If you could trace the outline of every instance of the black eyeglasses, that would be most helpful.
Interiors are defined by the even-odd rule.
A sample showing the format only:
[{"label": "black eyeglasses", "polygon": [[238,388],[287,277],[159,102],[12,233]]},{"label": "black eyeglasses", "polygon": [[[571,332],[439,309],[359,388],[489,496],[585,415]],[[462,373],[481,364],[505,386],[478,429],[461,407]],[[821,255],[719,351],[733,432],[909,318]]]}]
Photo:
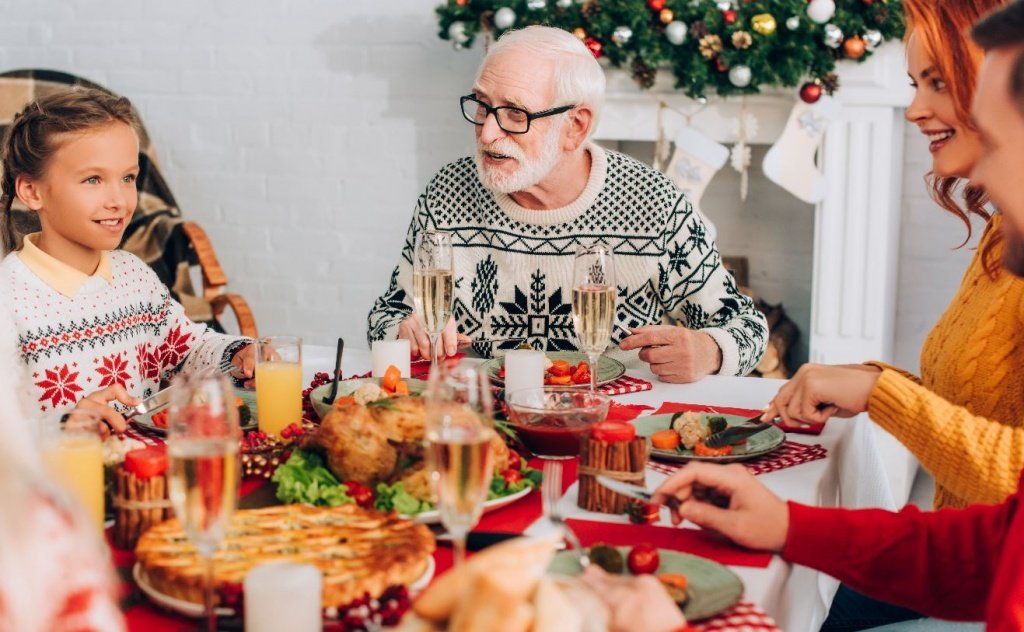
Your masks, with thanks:
[{"label": "black eyeglasses", "polygon": [[460,98],[462,112],[466,120],[478,126],[482,126],[489,115],[493,114],[499,127],[508,134],[522,134],[529,131],[531,120],[552,116],[573,109],[576,105],[565,105],[534,113],[512,106],[502,106],[494,107],[480,101],[476,97],[474,93]]}]

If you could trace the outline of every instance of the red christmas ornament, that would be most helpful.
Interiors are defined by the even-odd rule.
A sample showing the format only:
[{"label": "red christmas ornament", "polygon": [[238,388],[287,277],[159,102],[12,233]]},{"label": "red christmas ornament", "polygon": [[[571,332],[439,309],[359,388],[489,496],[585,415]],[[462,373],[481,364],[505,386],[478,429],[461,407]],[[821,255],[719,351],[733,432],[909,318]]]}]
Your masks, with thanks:
[{"label": "red christmas ornament", "polygon": [[457,5],[461,7],[465,7],[467,5],[468,1],[469,0],[455,0]]},{"label": "red christmas ornament", "polygon": [[821,98],[822,88],[820,84],[813,82],[808,82],[801,87],[799,93],[801,100],[809,104],[815,103]]},{"label": "red christmas ornament", "polygon": [[723,12],[723,19],[726,24],[731,24],[735,23],[738,17],[737,11],[733,9],[728,9]]},{"label": "red christmas ornament", "polygon": [[587,37],[584,41],[584,43],[594,56],[596,58],[600,58],[602,53],[602,48],[603,46],[601,42],[591,37]]},{"label": "red christmas ornament", "polygon": [[728,65],[719,57],[715,59],[715,67],[718,72],[723,73],[728,71]]},{"label": "red christmas ornament", "polygon": [[650,10],[659,12],[664,9],[666,4],[666,0],[647,0],[647,5]]}]

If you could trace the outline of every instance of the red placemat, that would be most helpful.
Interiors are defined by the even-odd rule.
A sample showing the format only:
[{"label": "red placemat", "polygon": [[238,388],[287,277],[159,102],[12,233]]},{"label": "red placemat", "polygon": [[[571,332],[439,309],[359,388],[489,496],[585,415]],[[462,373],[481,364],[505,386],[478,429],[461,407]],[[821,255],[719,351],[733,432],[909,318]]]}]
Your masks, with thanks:
[{"label": "red placemat", "polygon": [[636,393],[650,390],[654,387],[651,382],[643,379],[626,375],[622,376],[607,384],[598,387],[598,391],[610,396]]},{"label": "red placemat", "polygon": [[[778,448],[769,454],[741,463],[756,476],[827,457],[827,449],[819,444],[808,445],[796,442],[786,441]],[[650,469],[670,476],[685,465],[681,463],[668,463],[651,460],[646,464]]]},{"label": "red placemat", "polygon": [[[671,402],[665,402],[654,414],[661,414],[690,411],[695,412],[704,412],[752,417],[763,412],[756,409],[752,409]],[[784,425],[780,422],[776,422],[776,426],[786,432],[801,434],[820,435],[825,426],[825,422],[809,425],[805,428]]]},{"label": "red placemat", "polygon": [[158,446],[167,443],[164,437],[152,430],[134,425],[130,421],[127,428],[123,436],[129,438],[138,440],[149,446]]},{"label": "red placemat", "polygon": [[780,629],[771,617],[766,614],[759,606],[747,601],[740,601],[726,612],[711,618],[695,623],[691,623],[687,631],[700,632],[780,632]]},{"label": "red placemat", "polygon": [[615,546],[631,546],[641,542],[649,543],[657,547],[698,555],[728,565],[766,568],[774,555],[770,553],[758,552],[738,547],[722,537],[707,531],[698,529],[616,523],[576,519],[566,519],[567,524],[577,536],[584,547],[597,543],[603,543]]}]

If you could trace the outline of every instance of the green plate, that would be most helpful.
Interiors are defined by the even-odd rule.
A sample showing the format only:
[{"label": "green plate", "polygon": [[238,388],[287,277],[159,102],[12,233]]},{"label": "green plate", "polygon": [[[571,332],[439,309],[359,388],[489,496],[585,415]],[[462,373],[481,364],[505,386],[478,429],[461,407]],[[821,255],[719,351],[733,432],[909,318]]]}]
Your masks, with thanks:
[{"label": "green plate", "polygon": [[[242,431],[256,430],[258,426],[255,390],[251,390],[236,388],[235,391],[236,395],[241,398],[248,407],[251,413],[249,422],[241,426]],[[166,436],[166,429],[157,426],[152,423],[152,414],[136,415],[131,419],[131,423],[161,436]]]},{"label": "green plate", "polygon": [[[665,573],[684,574],[687,578],[687,591],[688,599],[681,608],[688,622],[711,617],[727,610],[739,600],[744,590],[742,582],[731,570],[721,564],[702,557],[664,549],[658,549],[660,561],[656,574]],[[548,570],[550,574],[577,575],[581,570],[573,551],[562,551],[556,554]],[[629,551],[629,547],[616,547],[625,559]]]},{"label": "green plate", "polygon": [[[598,385],[610,383],[625,374],[626,370],[622,363],[612,358],[603,355],[599,358],[597,381]],[[580,352],[544,352],[549,360],[565,360],[574,366],[583,361],[588,361],[587,354]],[[498,377],[498,372],[504,362],[504,358],[493,358],[480,365],[485,368],[492,382],[499,385],[504,385],[504,380]],[[570,384],[569,386],[589,387],[589,384]]]},{"label": "green plate", "polygon": [[[748,460],[771,452],[781,446],[785,439],[785,433],[779,428],[773,426],[747,438],[746,446],[740,445],[733,446],[733,454],[726,456],[697,456],[690,450],[681,447],[677,450],[662,450],[651,447],[650,456],[656,459],[675,462],[704,461],[724,463]],[[637,418],[632,422],[639,435],[647,437],[658,431],[670,428],[674,414],[663,414]],[[701,413],[701,421],[705,426],[708,417],[720,416],[725,418],[730,426],[744,423],[748,418],[742,416],[712,413]]]},{"label": "green plate", "polygon": [[[321,420],[332,410],[333,406],[324,403],[322,399],[330,393],[332,383],[328,383],[315,388],[310,394],[310,402]],[[364,384],[372,382],[379,386],[381,378],[359,378],[355,379],[343,380],[338,382],[338,397],[347,396],[353,393]],[[411,395],[419,394],[425,391],[427,387],[427,382],[422,380],[406,378]]]}]

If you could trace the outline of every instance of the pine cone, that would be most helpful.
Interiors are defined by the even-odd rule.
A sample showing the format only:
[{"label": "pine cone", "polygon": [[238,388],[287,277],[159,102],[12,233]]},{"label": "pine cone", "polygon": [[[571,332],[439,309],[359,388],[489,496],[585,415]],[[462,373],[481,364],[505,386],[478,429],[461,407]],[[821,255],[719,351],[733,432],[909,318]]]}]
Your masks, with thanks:
[{"label": "pine cone", "polygon": [[692,23],[690,27],[690,35],[695,39],[699,40],[705,36],[709,33],[709,31],[706,25],[703,21],[697,21]]},{"label": "pine cone", "polygon": [[714,34],[709,34],[700,38],[698,45],[700,53],[705,59],[712,59],[716,54],[722,50],[722,42],[719,36]]},{"label": "pine cone", "polygon": [[874,12],[874,18],[877,24],[881,25],[889,21],[891,17],[890,11],[887,7],[881,6]]},{"label": "pine cone", "polygon": [[641,57],[637,56],[633,60],[631,65],[632,77],[640,88],[644,89],[648,89],[652,87],[655,81],[657,70],[646,62]]},{"label": "pine cone", "polygon": [[742,31],[736,31],[732,34],[731,39],[732,45],[739,50],[744,50],[751,46],[753,41],[751,36],[748,32],[740,30]]},{"label": "pine cone", "polygon": [[581,6],[581,15],[590,22],[601,12],[601,8],[599,5],[598,0],[588,0]]},{"label": "pine cone", "polygon": [[834,73],[828,73],[818,78],[824,92],[830,96],[839,88],[839,77]]}]

